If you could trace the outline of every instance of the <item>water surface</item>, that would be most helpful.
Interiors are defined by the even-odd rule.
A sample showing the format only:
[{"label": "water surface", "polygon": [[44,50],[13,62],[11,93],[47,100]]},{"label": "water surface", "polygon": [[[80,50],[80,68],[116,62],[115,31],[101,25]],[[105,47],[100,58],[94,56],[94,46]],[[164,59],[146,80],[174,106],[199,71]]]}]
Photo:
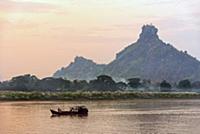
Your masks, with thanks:
[{"label": "water surface", "polygon": [[[0,102],[0,134],[72,134],[96,134],[164,134],[199,134],[200,130],[200,100],[128,100],[124,101],[64,101],[66,102],[60,101],[47,101],[11,102]],[[86,105],[89,109],[89,115],[86,117],[69,116],[59,117],[51,117],[50,108],[57,109],[59,106],[63,109],[68,109],[68,107],[75,105]]]}]

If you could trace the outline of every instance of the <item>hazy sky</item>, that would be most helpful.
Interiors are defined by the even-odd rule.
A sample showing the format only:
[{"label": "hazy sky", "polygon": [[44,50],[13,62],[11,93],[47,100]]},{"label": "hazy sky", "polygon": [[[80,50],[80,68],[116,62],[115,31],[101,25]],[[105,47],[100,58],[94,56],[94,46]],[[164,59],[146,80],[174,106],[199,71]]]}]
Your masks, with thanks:
[{"label": "hazy sky", "polygon": [[34,74],[41,78],[43,77],[52,75],[55,71],[63,66],[67,66],[73,59],[77,55],[86,57],[92,59],[98,63],[108,63],[115,58],[115,54],[137,39],[143,24],[148,24],[152,23],[159,28],[159,34],[161,39],[168,43],[170,43],[180,50],[186,50],[192,55],[200,60],[200,0],[0,0],[0,79],[3,80],[9,79],[13,76],[29,73]]}]

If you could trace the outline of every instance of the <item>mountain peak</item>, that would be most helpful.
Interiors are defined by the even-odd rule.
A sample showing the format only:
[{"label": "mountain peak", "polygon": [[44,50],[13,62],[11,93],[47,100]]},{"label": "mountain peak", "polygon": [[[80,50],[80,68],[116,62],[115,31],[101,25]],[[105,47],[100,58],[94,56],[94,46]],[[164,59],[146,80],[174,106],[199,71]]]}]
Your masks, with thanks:
[{"label": "mountain peak", "polygon": [[89,60],[81,56],[76,56],[74,59],[75,62],[87,61]]},{"label": "mountain peak", "polygon": [[[87,59],[81,56],[77,56],[74,58],[74,62],[71,62],[67,67],[63,67],[63,68],[57,71],[53,74],[53,77],[60,77],[69,79],[73,80],[77,79],[82,80],[88,80],[93,79],[98,75],[101,73],[105,66],[104,64],[98,64],[93,61],[89,59]],[[82,75],[83,74],[85,75]]]},{"label": "mountain peak", "polygon": [[141,35],[140,33],[139,41],[148,41],[154,39],[158,39],[159,38],[157,34],[158,30],[154,25],[150,24],[150,26],[148,23],[147,25],[143,25]]},{"label": "mountain peak", "polygon": [[170,82],[175,82],[184,79],[196,80],[200,80],[200,62],[189,55],[185,53],[179,51],[171,45],[167,44],[163,41],[159,39],[158,32],[158,28],[157,28],[151,24],[149,25],[143,25],[139,38],[136,42],[131,44],[127,47],[117,54],[116,59],[110,63],[106,65],[95,64],[92,60],[86,59],[78,55],[71,64],[63,69],[57,71],[54,75],[54,77],[64,77],[68,79],[83,79],[90,80],[101,74],[106,74],[111,76],[115,79],[126,79],[130,78],[139,77],[142,79],[149,79],[153,81],[157,81],[166,80]]},{"label": "mountain peak", "polygon": [[71,63],[74,64],[74,63],[77,64],[96,64],[93,60],[85,58],[81,56],[77,56],[74,58],[74,62]]}]

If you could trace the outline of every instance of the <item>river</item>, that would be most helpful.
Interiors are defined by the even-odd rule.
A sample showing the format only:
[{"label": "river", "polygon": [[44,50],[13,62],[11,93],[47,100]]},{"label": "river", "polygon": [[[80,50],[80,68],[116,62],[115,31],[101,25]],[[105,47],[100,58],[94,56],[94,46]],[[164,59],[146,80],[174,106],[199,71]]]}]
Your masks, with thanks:
[{"label": "river", "polygon": [[[7,102],[0,102],[0,134],[200,134],[200,100],[147,100],[140,100],[127,100],[105,101],[31,101],[23,102],[25,101]],[[89,112],[88,116],[84,117],[80,117],[76,116],[51,117],[50,108],[55,109],[59,107],[66,110],[70,107],[75,105],[84,105],[89,108]]]}]

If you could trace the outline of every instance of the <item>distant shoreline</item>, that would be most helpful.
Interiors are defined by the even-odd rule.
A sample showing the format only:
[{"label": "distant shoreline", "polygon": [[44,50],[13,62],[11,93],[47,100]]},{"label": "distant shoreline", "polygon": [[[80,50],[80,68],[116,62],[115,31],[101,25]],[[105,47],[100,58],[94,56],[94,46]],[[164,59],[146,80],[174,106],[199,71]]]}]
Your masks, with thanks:
[{"label": "distant shoreline", "polygon": [[30,92],[12,91],[0,91],[0,101],[30,101],[35,100],[42,101],[53,100],[51,101],[58,100],[64,100],[68,101],[75,100],[119,100],[138,99],[200,99],[200,93],[190,92],[139,92],[125,91],[121,91],[109,92],[111,91],[104,92],[90,91],[92,92],[86,91],[79,92],[81,91],[75,92]]}]

